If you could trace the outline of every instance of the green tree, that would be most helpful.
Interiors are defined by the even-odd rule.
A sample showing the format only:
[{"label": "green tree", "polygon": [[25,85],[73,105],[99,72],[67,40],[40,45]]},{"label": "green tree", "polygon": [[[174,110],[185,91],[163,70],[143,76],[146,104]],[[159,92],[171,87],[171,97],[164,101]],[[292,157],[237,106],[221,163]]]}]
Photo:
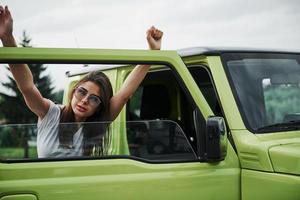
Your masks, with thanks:
[{"label": "green tree", "polygon": [[60,104],[62,104],[64,92],[63,90],[60,90],[54,93],[53,94],[53,98],[52,99],[55,103]]},{"label": "green tree", "polygon": [[[10,74],[8,77],[8,82],[2,83],[3,87],[10,91],[9,94],[0,92],[0,112],[5,120],[7,124],[25,124],[36,123],[37,117],[30,111],[26,105],[22,95],[18,89],[16,83]],[[54,97],[53,90],[54,89],[51,85],[51,79],[49,75],[45,75],[46,66],[42,64],[34,64],[30,63],[28,65],[32,73],[35,84],[38,89],[45,98],[50,98]],[[30,136],[28,131],[24,130],[19,134],[20,140],[25,151],[24,153],[24,157],[28,157],[28,149],[27,140]],[[32,47],[30,44],[31,40],[24,30],[22,41],[20,44],[23,47],[28,48]],[[8,71],[10,67],[6,67]]]},{"label": "green tree", "polygon": [[299,85],[272,85],[274,86],[269,86],[264,89],[265,102],[268,121],[268,123],[279,123],[284,121],[286,116],[290,114],[296,114],[300,113],[300,89]]}]

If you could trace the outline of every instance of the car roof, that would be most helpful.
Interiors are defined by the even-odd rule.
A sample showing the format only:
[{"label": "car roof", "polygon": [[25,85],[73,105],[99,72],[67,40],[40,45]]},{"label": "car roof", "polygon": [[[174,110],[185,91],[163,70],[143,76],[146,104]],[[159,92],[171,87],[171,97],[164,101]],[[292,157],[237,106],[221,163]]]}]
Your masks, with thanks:
[{"label": "car roof", "polygon": [[[209,56],[210,55],[220,55],[224,53],[276,53],[288,53],[299,54],[300,52],[300,51],[290,50],[270,49],[251,48],[247,47],[248,48],[238,47],[192,47],[188,48],[185,48],[177,50],[178,55],[183,58],[192,56],[201,55]],[[95,66],[87,67],[83,69],[71,71],[66,71],[66,76],[70,77],[72,76],[84,74],[92,71],[101,70],[105,70],[122,67],[125,65],[107,65],[105,66]]]},{"label": "car roof", "polygon": [[188,48],[185,48],[177,50],[177,53],[182,57],[186,57],[198,55],[220,55],[223,53],[228,53],[232,52],[239,53],[237,52],[244,53],[270,53],[300,53],[300,50],[296,51],[297,50],[277,49],[269,49],[257,48],[253,48],[245,47],[247,48],[239,47],[192,47]]}]

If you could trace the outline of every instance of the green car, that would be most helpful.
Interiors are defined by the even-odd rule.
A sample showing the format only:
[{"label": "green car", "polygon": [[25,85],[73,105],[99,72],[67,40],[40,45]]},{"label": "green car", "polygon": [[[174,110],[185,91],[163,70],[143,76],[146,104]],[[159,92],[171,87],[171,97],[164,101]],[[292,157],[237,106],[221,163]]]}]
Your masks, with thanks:
[{"label": "green car", "polygon": [[[178,200],[187,199],[226,199],[230,200],[277,199],[293,200],[300,199],[300,53],[250,49],[231,49],[189,48],[175,51],[75,49],[28,48],[0,48],[0,63],[11,63],[44,64],[49,67],[70,65],[83,66],[78,70],[66,73],[68,81],[64,90],[64,102],[67,102],[69,89],[85,74],[97,70],[104,72],[110,79],[114,93],[120,89],[127,76],[137,64],[151,64],[150,70],[141,84],[114,122],[98,122],[110,127],[102,138],[103,148],[94,150],[94,155],[86,157],[47,158],[38,158],[35,150],[36,124],[26,125],[1,125],[0,133],[17,132],[26,137],[26,142],[30,152],[26,159],[22,154],[4,153],[5,148],[0,140],[0,200],[67,199],[141,199],[145,200],[162,199]],[[11,149],[23,151],[22,147],[15,146]]]}]

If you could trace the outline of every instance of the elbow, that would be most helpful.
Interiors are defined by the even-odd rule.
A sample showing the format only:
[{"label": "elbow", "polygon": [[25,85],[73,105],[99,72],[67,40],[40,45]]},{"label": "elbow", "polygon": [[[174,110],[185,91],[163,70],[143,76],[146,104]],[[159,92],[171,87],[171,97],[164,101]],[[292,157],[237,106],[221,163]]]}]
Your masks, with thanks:
[{"label": "elbow", "polygon": [[133,93],[128,91],[124,91],[122,92],[118,95],[119,105],[122,105],[122,107],[129,101],[133,94]]}]

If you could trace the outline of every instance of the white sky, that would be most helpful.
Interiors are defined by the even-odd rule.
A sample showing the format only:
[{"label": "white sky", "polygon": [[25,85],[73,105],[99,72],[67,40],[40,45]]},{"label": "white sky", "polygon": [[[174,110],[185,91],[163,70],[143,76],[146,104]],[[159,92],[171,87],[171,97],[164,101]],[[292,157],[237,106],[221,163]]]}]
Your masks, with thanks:
[{"label": "white sky", "polygon": [[[149,26],[154,25],[164,31],[163,49],[177,49],[198,46],[217,46],[240,47],[273,48],[286,49],[300,51],[300,0],[294,0],[187,0],[183,1],[173,0],[59,0],[44,1],[37,0],[2,0],[0,4],[9,6],[14,19],[14,35],[19,42],[24,29],[32,39],[32,45],[36,47],[52,47],[93,48],[146,49],[147,45],[144,33]],[[57,68],[48,69],[57,87],[62,88],[64,83],[64,71],[69,69]],[[0,70],[1,83],[5,79],[3,66]]]}]

